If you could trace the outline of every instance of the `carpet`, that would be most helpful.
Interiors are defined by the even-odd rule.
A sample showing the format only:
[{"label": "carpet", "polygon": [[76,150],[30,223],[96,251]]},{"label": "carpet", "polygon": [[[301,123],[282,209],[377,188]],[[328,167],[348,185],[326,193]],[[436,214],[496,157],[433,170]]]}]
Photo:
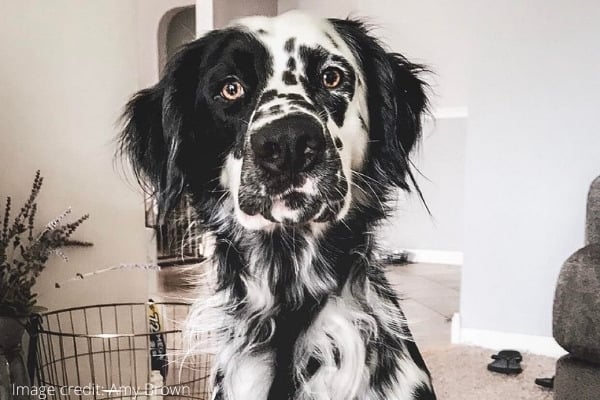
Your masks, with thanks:
[{"label": "carpet", "polygon": [[522,374],[511,376],[490,372],[486,368],[491,356],[495,351],[476,347],[458,346],[451,347],[424,349],[422,353],[433,378],[434,385],[438,400],[551,400],[553,396],[552,391],[541,388],[534,383],[535,378],[542,377],[550,377],[554,376],[556,359],[523,353]]}]

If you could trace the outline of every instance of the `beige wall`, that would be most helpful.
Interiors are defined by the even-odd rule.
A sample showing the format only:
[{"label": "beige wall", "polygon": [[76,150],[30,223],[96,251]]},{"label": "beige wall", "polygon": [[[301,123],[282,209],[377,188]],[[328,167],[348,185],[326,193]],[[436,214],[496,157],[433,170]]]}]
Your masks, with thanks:
[{"label": "beige wall", "polygon": [[227,25],[231,20],[245,16],[260,15],[273,16],[277,15],[277,10],[278,6],[276,0],[213,0],[213,22],[215,28],[220,28]]},{"label": "beige wall", "polygon": [[[156,59],[142,58],[138,38],[150,31],[136,1],[110,0],[94,1],[61,0],[47,1],[0,1],[0,47],[2,54],[0,65],[0,195],[12,194],[19,200],[25,197],[35,170],[40,168],[46,179],[39,200],[38,224],[45,223],[71,205],[75,216],[88,213],[92,216],[80,229],[75,237],[95,242],[92,249],[68,249],[69,263],[57,258],[51,260],[38,285],[40,304],[52,308],[96,303],[147,299],[149,273],[134,271],[112,272],[54,288],[54,283],[74,276],[76,272],[85,273],[123,262],[146,262],[147,250],[152,248],[143,220],[142,196],[133,183],[128,184],[113,166],[114,140],[117,131],[115,123],[127,98],[138,88],[141,80],[140,65],[156,65]],[[156,41],[156,31],[147,41]]]}]

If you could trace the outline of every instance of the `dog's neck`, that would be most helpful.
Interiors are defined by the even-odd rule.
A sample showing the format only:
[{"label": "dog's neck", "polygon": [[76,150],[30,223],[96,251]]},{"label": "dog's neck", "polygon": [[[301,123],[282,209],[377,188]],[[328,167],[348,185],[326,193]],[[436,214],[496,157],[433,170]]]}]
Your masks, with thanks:
[{"label": "dog's neck", "polygon": [[307,227],[283,227],[274,229],[268,232],[244,230],[232,217],[228,219],[227,229],[220,229],[216,234],[216,252],[219,288],[232,290],[234,300],[255,303],[257,307],[274,307],[292,310],[302,307],[306,300],[317,303],[330,295],[334,295],[341,290],[356,263],[369,263],[372,258],[373,242],[369,224],[359,219],[348,218],[344,222],[333,223],[323,232],[316,234]]}]

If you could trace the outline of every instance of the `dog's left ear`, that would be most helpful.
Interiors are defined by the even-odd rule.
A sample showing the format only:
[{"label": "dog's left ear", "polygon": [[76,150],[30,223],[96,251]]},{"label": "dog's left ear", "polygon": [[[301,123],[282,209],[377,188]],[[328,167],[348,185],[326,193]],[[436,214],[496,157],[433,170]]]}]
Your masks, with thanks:
[{"label": "dog's left ear", "polygon": [[421,135],[421,118],[427,108],[426,83],[418,76],[426,70],[421,66],[411,63],[400,54],[386,52],[377,40],[371,36],[363,23],[355,20],[344,20],[332,19],[331,22],[353,52],[360,65],[365,82],[369,112],[369,163],[374,163],[373,172],[380,175],[376,177],[379,181],[409,190],[409,186],[406,181],[407,174],[412,178],[410,174],[410,161],[408,157]]}]

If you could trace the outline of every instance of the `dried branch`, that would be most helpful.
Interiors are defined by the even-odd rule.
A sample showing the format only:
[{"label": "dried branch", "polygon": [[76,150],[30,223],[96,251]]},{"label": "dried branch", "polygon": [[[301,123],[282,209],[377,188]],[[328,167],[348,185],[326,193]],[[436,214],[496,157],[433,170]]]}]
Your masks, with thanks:
[{"label": "dried branch", "polygon": [[35,234],[35,219],[38,207],[36,201],[42,186],[43,178],[38,169],[36,173],[30,194],[25,203],[11,223],[11,213],[12,205],[11,198],[7,197],[2,223],[2,231],[0,237],[0,315],[28,315],[36,303],[36,294],[31,291],[51,255],[58,255],[66,261],[68,260],[62,249],[68,246],[91,246],[92,243],[69,239],[77,229],[89,216],[85,215],[73,222],[62,224],[63,220],[71,213],[70,208],[44,226],[39,234]]}]

